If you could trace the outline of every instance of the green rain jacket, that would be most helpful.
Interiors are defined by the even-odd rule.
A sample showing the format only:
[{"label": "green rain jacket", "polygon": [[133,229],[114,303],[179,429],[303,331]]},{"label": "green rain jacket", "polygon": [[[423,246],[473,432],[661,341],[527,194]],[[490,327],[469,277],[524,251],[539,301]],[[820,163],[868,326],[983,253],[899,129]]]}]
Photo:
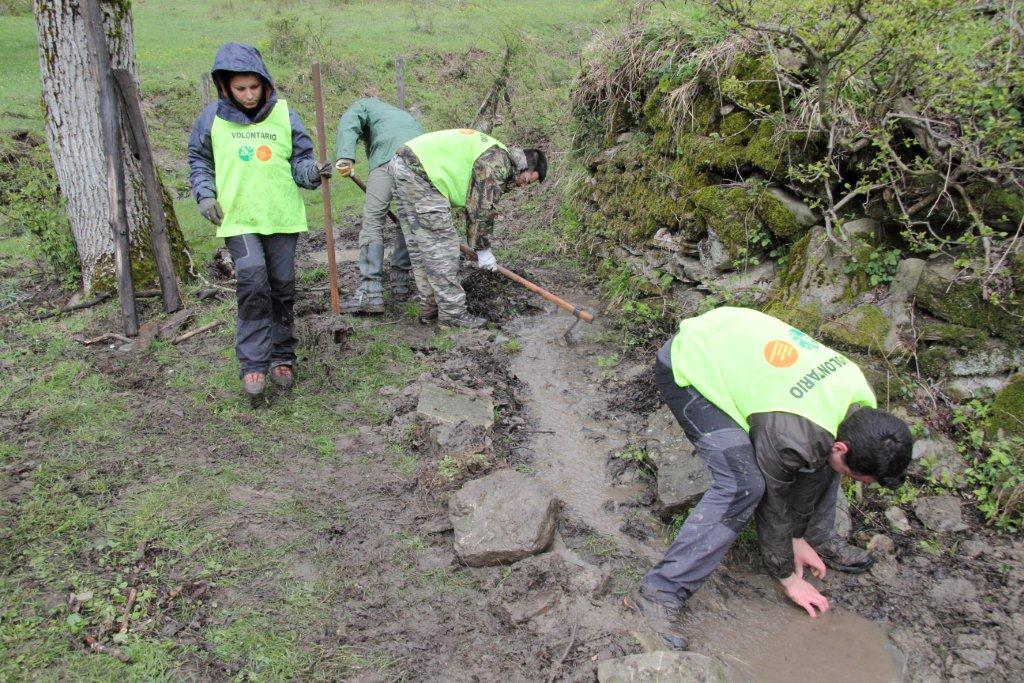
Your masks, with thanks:
[{"label": "green rain jacket", "polygon": [[376,98],[365,98],[353,102],[340,119],[338,130],[336,159],[345,158],[355,160],[357,143],[362,138],[366,149],[370,170],[387,163],[405,142],[424,133],[422,126],[407,112]]}]

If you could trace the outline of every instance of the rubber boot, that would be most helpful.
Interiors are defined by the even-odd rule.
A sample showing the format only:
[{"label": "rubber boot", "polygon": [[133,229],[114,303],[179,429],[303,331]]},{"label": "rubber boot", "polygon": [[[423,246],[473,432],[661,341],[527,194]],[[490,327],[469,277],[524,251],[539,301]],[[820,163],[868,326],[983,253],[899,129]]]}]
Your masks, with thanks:
[{"label": "rubber boot", "polygon": [[383,268],[384,246],[380,241],[360,246],[358,260],[358,265],[361,276],[361,281],[359,286],[350,298],[344,301],[341,306],[341,313],[378,315],[384,312],[383,292],[381,282]]},{"label": "rubber boot", "polygon": [[[271,382],[277,389],[286,391],[291,389],[294,385],[295,381],[294,371],[294,367],[286,363],[283,363],[279,365],[271,367],[270,376]],[[285,374],[278,374],[274,372],[277,367],[287,367],[291,369],[291,373]]]},{"label": "rubber boot", "polygon": [[853,574],[862,573],[868,570],[874,562],[874,558],[868,551],[848,543],[837,535],[833,535],[823,544],[816,546],[812,546],[826,565],[833,569]]},{"label": "rubber boot", "polygon": [[366,293],[362,285],[353,293],[352,296],[342,302],[340,306],[341,313],[346,314],[357,314],[378,315],[384,313],[384,300],[381,294],[374,295]]}]

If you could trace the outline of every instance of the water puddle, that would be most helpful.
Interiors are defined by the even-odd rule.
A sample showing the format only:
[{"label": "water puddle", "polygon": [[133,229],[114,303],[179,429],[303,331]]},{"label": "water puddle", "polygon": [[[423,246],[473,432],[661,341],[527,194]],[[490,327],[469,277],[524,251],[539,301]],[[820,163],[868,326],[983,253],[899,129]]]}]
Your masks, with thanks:
[{"label": "water puddle", "polygon": [[[764,683],[791,683],[797,675],[812,675],[814,679],[835,683],[888,682],[897,683],[903,679],[906,657],[898,651],[878,624],[851,613],[834,608],[820,617],[814,619],[786,604],[768,599],[743,597],[727,600],[724,606],[694,610],[685,619],[685,630],[694,648],[716,657],[728,667],[731,680]],[[768,580],[762,577],[748,577],[751,583],[767,585]]]}]

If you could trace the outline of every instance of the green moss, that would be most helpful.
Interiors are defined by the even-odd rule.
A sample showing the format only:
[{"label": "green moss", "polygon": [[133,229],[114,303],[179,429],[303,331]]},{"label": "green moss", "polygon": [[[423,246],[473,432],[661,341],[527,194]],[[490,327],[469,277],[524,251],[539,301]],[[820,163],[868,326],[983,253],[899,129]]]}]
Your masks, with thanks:
[{"label": "green moss", "polygon": [[885,342],[891,330],[891,322],[877,306],[865,304],[855,308],[837,319],[822,325],[821,333],[828,341],[843,348],[871,352],[878,352],[885,348]]},{"label": "green moss", "polygon": [[1004,437],[1024,437],[1024,374],[1019,374],[1014,376],[1006,387],[997,394],[992,406],[992,411],[989,423],[989,432],[993,438],[998,438],[1001,432]]},{"label": "green moss", "polygon": [[982,331],[950,323],[934,322],[923,325],[920,332],[920,340],[930,342],[936,342],[963,348],[972,348],[984,345],[989,339],[988,335]]},{"label": "green moss", "polygon": [[920,372],[926,376],[934,378],[939,378],[943,377],[947,374],[950,363],[958,356],[954,350],[944,346],[934,346],[917,353],[917,365]]},{"label": "green moss", "polygon": [[692,198],[699,218],[707,230],[713,230],[734,256],[756,253],[764,250],[777,238],[790,238],[798,234],[800,228],[792,214],[772,195],[760,186],[735,187],[707,186],[697,191]]},{"label": "green moss", "polygon": [[787,300],[777,300],[770,302],[763,311],[812,336],[817,336],[822,323],[823,315],[819,306],[814,303],[800,303],[795,297]]},{"label": "green moss", "polygon": [[957,272],[954,268],[929,267],[925,271],[915,292],[919,305],[945,320],[965,327],[983,330],[1018,344],[1024,342],[1024,283],[1018,279],[1007,292],[986,299],[977,280],[957,279],[951,282]]}]

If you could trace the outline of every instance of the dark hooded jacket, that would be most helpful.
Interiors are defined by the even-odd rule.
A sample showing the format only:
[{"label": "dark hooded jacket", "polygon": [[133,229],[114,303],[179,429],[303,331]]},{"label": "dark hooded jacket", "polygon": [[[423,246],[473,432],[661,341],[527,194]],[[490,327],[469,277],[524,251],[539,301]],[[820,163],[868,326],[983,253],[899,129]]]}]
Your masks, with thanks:
[{"label": "dark hooded jacket", "polygon": [[[193,125],[188,146],[188,158],[190,169],[190,182],[193,195],[197,202],[207,198],[217,197],[211,131],[216,116],[233,123],[246,125],[263,121],[270,113],[278,100],[272,79],[258,50],[253,46],[237,43],[226,43],[219,48],[215,57],[211,74],[219,94],[219,99],[205,108]],[[314,189],[320,186],[320,178],[317,174],[312,142],[296,112],[289,108],[292,137],[292,150],[290,161],[293,180],[302,188]],[[251,119],[229,96],[228,85],[231,74],[255,72],[265,83],[264,102]]]}]

